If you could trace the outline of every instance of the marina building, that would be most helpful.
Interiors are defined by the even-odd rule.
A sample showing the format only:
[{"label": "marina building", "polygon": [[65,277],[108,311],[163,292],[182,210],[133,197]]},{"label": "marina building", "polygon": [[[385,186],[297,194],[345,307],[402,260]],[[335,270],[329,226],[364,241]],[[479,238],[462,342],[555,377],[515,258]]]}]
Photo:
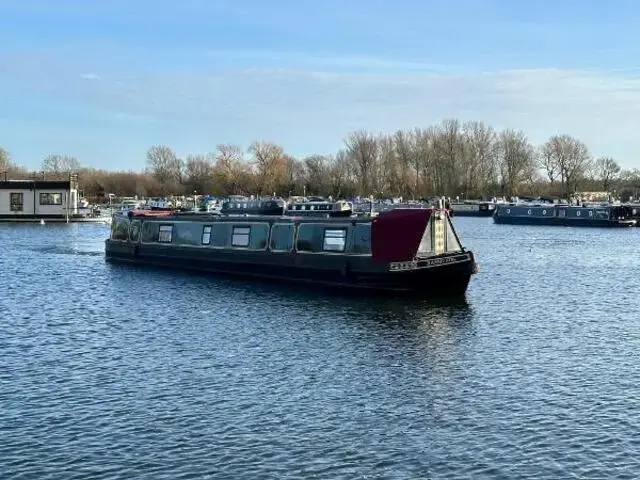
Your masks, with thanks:
[{"label": "marina building", "polygon": [[70,216],[78,214],[78,194],[77,177],[73,176],[66,180],[40,180],[36,179],[20,180],[14,180],[6,179],[0,182],[0,220],[54,219],[64,219]]}]

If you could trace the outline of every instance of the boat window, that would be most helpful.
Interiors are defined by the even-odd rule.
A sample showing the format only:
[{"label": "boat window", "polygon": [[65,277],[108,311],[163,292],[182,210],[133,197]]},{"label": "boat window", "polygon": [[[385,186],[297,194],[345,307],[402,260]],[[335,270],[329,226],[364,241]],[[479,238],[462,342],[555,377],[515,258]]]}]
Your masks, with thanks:
[{"label": "boat window", "polygon": [[173,229],[173,225],[160,225],[158,235],[158,242],[163,243],[171,243],[172,239]]},{"label": "boat window", "polygon": [[143,221],[141,229],[141,242],[155,242],[157,237],[158,231],[158,223],[149,221]]},{"label": "boat window", "polygon": [[323,250],[328,251],[336,251],[341,252],[345,250],[346,229],[326,229],[324,233],[324,237]]},{"label": "boat window", "polygon": [[315,252],[322,251],[322,236],[323,234],[322,225],[308,224],[300,224],[298,227],[298,231],[296,245],[296,251]]},{"label": "boat window", "polygon": [[264,250],[267,248],[267,244],[270,227],[270,225],[265,223],[260,223],[256,224],[252,224],[250,228],[251,230],[249,245],[249,249]]},{"label": "boat window", "polygon": [[24,194],[21,192],[10,192],[10,211],[14,212],[23,211],[24,203]]},{"label": "boat window", "polygon": [[564,218],[565,216],[566,218],[566,209],[561,209],[559,210],[558,211],[558,217]]},{"label": "boat window", "polygon": [[123,218],[115,219],[112,223],[112,233],[111,238],[114,240],[127,240],[129,233],[129,223],[127,219]]},{"label": "boat window", "polygon": [[293,247],[295,226],[291,223],[287,224],[272,224],[271,230],[270,249],[273,251],[291,251]]},{"label": "boat window", "polygon": [[210,239],[210,245],[216,247],[229,247],[229,239],[231,236],[231,223],[216,223],[212,225],[212,235]]},{"label": "boat window", "polygon": [[426,227],[423,233],[420,244],[419,243],[418,253],[423,254],[428,254],[433,251],[432,244],[433,244],[432,237],[432,230],[433,218],[430,218]]},{"label": "boat window", "polygon": [[172,243],[183,245],[200,246],[202,239],[202,227],[200,223],[190,222],[182,222],[174,224],[173,228],[173,236]]},{"label": "boat window", "polygon": [[447,217],[446,230],[446,252],[461,251],[462,247],[458,239],[453,226],[451,219]]},{"label": "boat window", "polygon": [[138,220],[133,220],[129,228],[129,238],[132,242],[136,242],[139,240],[140,234],[140,221]]},{"label": "boat window", "polygon": [[371,223],[360,223],[356,224],[353,230],[353,244],[351,250],[353,253],[364,254],[371,254]]},{"label": "boat window", "polygon": [[210,244],[212,227],[209,225],[203,227],[203,230],[201,242],[204,246]]},{"label": "boat window", "polygon": [[233,227],[232,246],[241,247],[248,247],[250,240],[251,227]]},{"label": "boat window", "polygon": [[40,205],[44,206],[51,205],[62,205],[62,193],[40,193],[39,200]]}]

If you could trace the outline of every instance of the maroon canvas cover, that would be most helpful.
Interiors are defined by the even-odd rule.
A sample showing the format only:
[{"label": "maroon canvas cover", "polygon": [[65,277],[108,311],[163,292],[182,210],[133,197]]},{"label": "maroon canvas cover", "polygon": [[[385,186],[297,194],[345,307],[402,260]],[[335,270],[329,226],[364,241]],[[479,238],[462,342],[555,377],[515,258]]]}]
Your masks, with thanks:
[{"label": "maroon canvas cover", "polygon": [[408,261],[414,259],[420,244],[422,237],[434,209],[395,209],[387,212],[382,212],[372,220],[372,232],[371,236],[373,261],[382,263]]},{"label": "maroon canvas cover", "polygon": [[156,211],[146,210],[133,210],[132,212],[132,216],[137,217],[161,217],[174,215],[172,211],[164,211],[160,210]]}]

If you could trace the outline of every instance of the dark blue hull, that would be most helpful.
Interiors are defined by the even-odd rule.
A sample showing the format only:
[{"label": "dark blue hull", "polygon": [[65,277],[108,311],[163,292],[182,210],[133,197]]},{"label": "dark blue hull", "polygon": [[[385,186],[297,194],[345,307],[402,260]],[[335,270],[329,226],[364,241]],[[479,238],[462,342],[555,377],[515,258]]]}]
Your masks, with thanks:
[{"label": "dark blue hull", "polygon": [[465,252],[442,256],[435,259],[419,261],[416,269],[401,271],[389,271],[389,264],[374,264],[369,257],[364,256],[300,254],[293,253],[245,252],[222,250],[207,250],[187,247],[152,245],[133,245],[127,242],[106,240],[106,259],[111,262],[195,270],[227,275],[322,286],[371,292],[409,295],[424,298],[458,297],[464,295],[471,277],[477,268],[472,252]]},{"label": "dark blue hull", "polygon": [[453,206],[451,210],[450,209],[451,216],[466,217],[491,217],[493,213],[493,210],[466,211],[464,210],[460,211],[456,211]]},{"label": "dark blue hull", "polygon": [[627,220],[607,220],[603,219],[575,218],[547,217],[534,217],[504,216],[494,215],[493,218],[496,224],[543,226],[587,227],[610,228],[615,228],[630,227],[634,226],[634,222]]}]

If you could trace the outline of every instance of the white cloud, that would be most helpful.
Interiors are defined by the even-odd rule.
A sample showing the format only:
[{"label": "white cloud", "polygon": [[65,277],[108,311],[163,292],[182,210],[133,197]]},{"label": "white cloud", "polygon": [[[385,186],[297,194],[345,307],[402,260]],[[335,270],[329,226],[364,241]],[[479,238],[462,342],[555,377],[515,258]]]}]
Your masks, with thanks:
[{"label": "white cloud", "polygon": [[323,55],[314,55],[302,52],[288,51],[242,50],[229,50],[219,49],[206,51],[206,56],[212,59],[237,60],[256,62],[269,62],[273,64],[285,65],[289,68],[296,67],[310,67],[314,69],[337,69],[349,71],[376,70],[392,70],[434,72],[450,72],[454,69],[452,65],[435,64],[408,59],[390,59],[364,55],[355,56]]},{"label": "white cloud", "polygon": [[[391,131],[401,128],[426,127],[445,118],[456,117],[462,120],[483,120],[497,128],[516,128],[524,130],[533,142],[541,142],[556,132],[568,133],[585,141],[596,155],[612,155],[628,167],[636,166],[635,152],[640,150],[640,142],[635,121],[640,110],[640,76],[633,72],[610,72],[539,69],[478,72],[447,72],[442,69],[367,58],[306,59],[300,57],[297,67],[283,68],[252,67],[228,69],[216,68],[177,73],[132,71],[124,73],[101,68],[100,81],[87,81],[99,77],[94,73],[71,74],[85,69],[57,63],[22,60],[3,67],[12,73],[0,78],[1,95],[21,94],[48,98],[104,113],[104,136],[111,141],[113,119],[132,126],[131,139],[124,143],[140,150],[125,155],[141,158],[147,145],[137,144],[134,136],[175,145],[178,150],[205,152],[221,142],[235,142],[246,145],[255,139],[272,139],[296,154],[335,151],[350,130],[360,128],[376,131]],[[70,123],[64,135],[72,145],[77,132]]]}]

